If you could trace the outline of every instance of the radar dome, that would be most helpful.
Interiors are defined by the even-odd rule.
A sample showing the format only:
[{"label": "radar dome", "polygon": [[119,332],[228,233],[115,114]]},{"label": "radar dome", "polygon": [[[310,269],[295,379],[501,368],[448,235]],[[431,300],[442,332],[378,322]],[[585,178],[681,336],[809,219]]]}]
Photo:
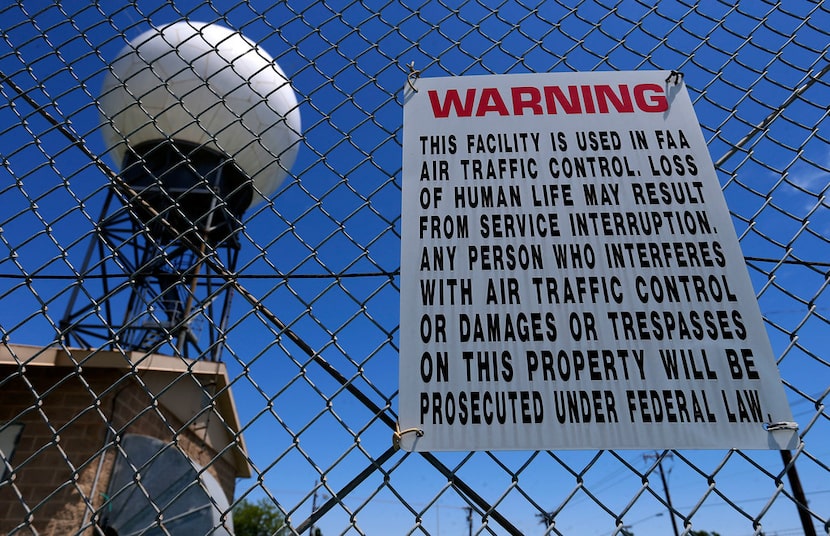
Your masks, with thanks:
[{"label": "radar dome", "polygon": [[[169,204],[182,206],[182,199],[175,190],[192,192],[194,177],[224,170],[225,184],[208,183],[208,189],[219,197],[219,204],[226,203],[236,217],[258,200],[273,194],[285,178],[297,155],[301,129],[297,99],[283,71],[265,51],[239,33],[215,24],[178,22],[145,32],[130,41],[113,63],[104,83],[99,105],[105,119],[104,138],[126,181],[134,186],[150,188],[150,181],[167,187],[163,193]],[[185,168],[181,173],[164,171],[169,166]],[[236,196],[228,202],[223,196]],[[202,209],[194,211],[197,218]]]}]

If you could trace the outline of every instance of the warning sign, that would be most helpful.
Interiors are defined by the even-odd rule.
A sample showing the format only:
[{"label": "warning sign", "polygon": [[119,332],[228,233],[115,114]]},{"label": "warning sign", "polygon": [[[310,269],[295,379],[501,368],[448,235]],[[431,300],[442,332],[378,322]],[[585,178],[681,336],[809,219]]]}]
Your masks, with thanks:
[{"label": "warning sign", "polygon": [[668,72],[616,72],[418,79],[407,92],[404,115],[399,422],[402,448],[412,450],[745,448],[793,448],[798,437],[724,198],[684,84]]}]

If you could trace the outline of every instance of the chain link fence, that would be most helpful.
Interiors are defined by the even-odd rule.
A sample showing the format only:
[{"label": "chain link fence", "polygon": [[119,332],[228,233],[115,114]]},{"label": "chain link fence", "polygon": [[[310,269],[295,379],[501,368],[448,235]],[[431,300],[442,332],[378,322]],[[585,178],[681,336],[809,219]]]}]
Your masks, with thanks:
[{"label": "chain link fence", "polygon": [[[278,534],[671,534],[772,535],[830,534],[830,439],[828,333],[830,244],[828,104],[830,100],[830,10],[821,2],[499,1],[193,2],[71,3],[20,0],[0,8],[0,208],[0,531],[15,534],[219,534],[242,533],[243,505],[255,504],[285,521]],[[429,75],[673,69],[684,75],[727,200],[802,440],[795,451],[632,451],[407,453],[394,448],[398,376],[402,92],[411,69]],[[301,119],[296,160],[274,193],[254,187],[247,211],[215,206],[188,213],[189,195],[222,190],[224,182],[199,183],[177,193],[133,182],[108,153],[134,133],[104,140],[113,116],[101,112],[102,89],[116,57],[129,42],[151,28],[182,20],[211,22],[240,32],[277,61],[292,85]],[[224,180],[233,173],[222,159],[202,162],[191,147],[173,146],[167,156],[186,170]],[[152,157],[142,152],[133,164],[152,168]]]}]

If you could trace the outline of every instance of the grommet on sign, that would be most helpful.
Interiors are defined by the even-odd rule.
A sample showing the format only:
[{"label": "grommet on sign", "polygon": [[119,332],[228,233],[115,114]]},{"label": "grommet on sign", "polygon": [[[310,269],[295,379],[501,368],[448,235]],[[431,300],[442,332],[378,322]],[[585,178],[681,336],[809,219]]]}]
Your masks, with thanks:
[{"label": "grommet on sign", "polygon": [[397,450],[401,449],[400,443],[403,435],[413,433],[419,438],[424,436],[424,430],[417,428],[409,428],[404,430],[400,430],[399,423],[396,423],[396,429],[393,433],[393,447]]}]

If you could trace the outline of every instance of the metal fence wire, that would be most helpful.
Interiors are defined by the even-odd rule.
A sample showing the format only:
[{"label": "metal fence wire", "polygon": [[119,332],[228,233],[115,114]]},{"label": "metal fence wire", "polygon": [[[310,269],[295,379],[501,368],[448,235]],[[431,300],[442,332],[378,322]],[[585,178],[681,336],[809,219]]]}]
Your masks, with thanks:
[{"label": "metal fence wire", "polygon": [[[682,534],[761,535],[830,534],[830,454],[828,326],[830,266],[830,127],[830,10],[820,1],[513,1],[206,1],[62,2],[19,0],[0,6],[0,305],[0,532],[12,534],[554,534],[605,535]],[[794,451],[582,451],[406,453],[392,444],[397,418],[403,90],[411,70],[427,76],[649,69],[682,72],[727,201],[802,441]],[[178,74],[161,66],[210,61],[238,31],[279,65],[297,99],[282,99],[282,115],[298,114],[302,122],[278,121],[287,149],[269,147],[273,124],[256,124],[257,102],[219,98],[228,131],[190,143],[176,143],[164,129],[165,108],[154,108],[151,92],[169,90],[165,81],[133,97],[139,124],[127,132],[107,104],[106,80],[125,76],[115,60],[127,46],[139,51],[131,61],[150,61],[156,78],[169,82]],[[181,21],[201,21],[233,30],[210,41],[213,51],[184,53],[153,64],[137,39],[150,29]],[[280,78],[269,58],[256,51],[262,66],[249,75],[230,57],[230,92],[256,90],[263,72]],[[199,135],[223,129],[209,124],[202,94],[169,99],[176,114],[191,113]],[[244,533],[244,506],[251,504],[281,520]],[[218,146],[244,160],[248,151],[266,156],[249,171],[227,161]],[[148,148],[136,143],[143,128],[162,134],[163,142]],[[170,165],[170,180],[150,184],[138,178],[146,170],[164,177]],[[256,165],[286,179],[279,187],[262,178]]]}]

